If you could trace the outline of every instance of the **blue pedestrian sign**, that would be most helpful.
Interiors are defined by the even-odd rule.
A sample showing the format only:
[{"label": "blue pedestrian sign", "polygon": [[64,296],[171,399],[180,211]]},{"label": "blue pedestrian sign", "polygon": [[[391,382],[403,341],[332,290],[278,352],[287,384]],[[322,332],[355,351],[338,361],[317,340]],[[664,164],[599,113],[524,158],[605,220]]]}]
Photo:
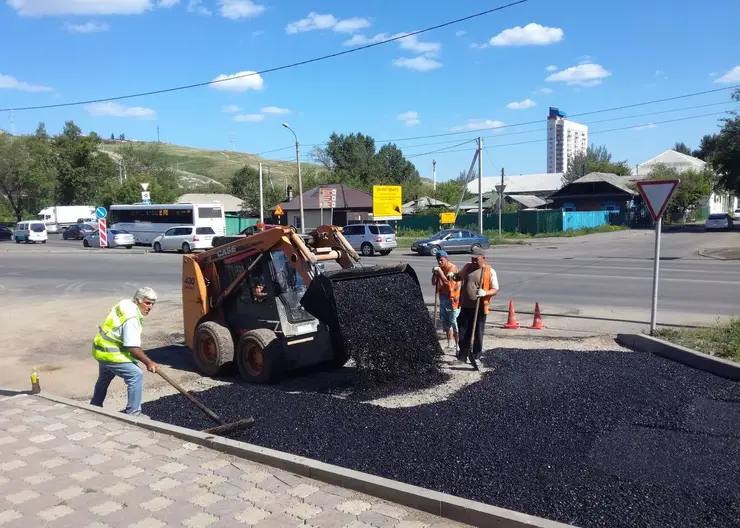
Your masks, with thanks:
[{"label": "blue pedestrian sign", "polygon": [[98,207],[95,212],[96,216],[98,219],[102,219],[106,218],[107,214],[107,210],[103,207]]}]

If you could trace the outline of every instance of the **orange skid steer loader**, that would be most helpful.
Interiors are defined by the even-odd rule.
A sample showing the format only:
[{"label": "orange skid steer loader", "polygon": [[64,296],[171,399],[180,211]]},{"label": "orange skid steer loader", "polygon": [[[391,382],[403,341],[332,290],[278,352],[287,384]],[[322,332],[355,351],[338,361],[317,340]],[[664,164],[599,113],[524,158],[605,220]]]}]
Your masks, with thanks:
[{"label": "orange skid steer loader", "polygon": [[[277,226],[245,237],[223,237],[217,242],[218,246],[204,253],[184,255],[182,292],[185,340],[201,373],[208,376],[217,376],[234,364],[243,381],[265,383],[277,380],[285,371],[322,363],[336,367],[343,366],[349,359],[336,314],[332,313],[335,300],[332,285],[335,280],[347,281],[381,275],[407,273],[417,285],[415,292],[404,292],[404,295],[422,295],[414,269],[407,265],[362,267],[353,265],[361,260],[337,226],[321,226],[307,235],[300,235],[291,227]],[[326,265],[339,265],[339,273],[324,273]],[[381,309],[368,299],[368,310]]]}]

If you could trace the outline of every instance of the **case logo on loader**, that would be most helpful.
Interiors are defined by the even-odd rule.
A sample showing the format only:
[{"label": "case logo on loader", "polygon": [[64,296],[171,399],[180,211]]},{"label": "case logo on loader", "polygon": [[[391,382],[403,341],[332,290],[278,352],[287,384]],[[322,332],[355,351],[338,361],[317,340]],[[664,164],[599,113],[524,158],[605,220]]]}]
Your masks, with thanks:
[{"label": "case logo on loader", "polygon": [[230,246],[220,250],[216,253],[218,258],[228,256],[236,252],[236,247],[234,246]]},{"label": "case logo on loader", "polygon": [[194,289],[194,286],[197,280],[193,277],[185,277],[183,281],[184,284],[186,289]]}]

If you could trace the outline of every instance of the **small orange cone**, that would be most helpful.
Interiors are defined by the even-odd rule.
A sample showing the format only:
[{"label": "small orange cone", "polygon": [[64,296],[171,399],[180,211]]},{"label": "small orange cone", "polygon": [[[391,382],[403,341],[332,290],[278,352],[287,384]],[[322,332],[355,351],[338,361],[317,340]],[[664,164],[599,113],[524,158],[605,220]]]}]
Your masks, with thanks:
[{"label": "small orange cone", "polygon": [[513,301],[511,299],[509,303],[508,319],[503,328],[506,329],[519,329],[520,325],[516,318]]},{"label": "small orange cone", "polygon": [[533,329],[545,329],[546,327],[543,322],[540,311],[539,304],[538,301],[535,306],[534,318],[532,325],[528,328]]}]

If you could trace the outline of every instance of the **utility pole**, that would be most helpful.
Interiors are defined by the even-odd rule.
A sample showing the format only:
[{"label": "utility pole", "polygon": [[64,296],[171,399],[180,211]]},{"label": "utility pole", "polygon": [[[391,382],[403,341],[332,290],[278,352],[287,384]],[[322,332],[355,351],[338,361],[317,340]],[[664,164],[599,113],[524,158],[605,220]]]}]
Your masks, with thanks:
[{"label": "utility pole", "polygon": [[260,221],[264,224],[264,209],[263,186],[263,170],[262,163],[259,163],[259,185],[260,207]]},{"label": "utility pole", "polygon": [[[301,225],[301,234],[305,234],[305,222],[304,211],[303,194],[302,179],[300,159],[300,150],[298,138],[294,130],[286,123],[282,123],[283,127],[291,131],[294,135],[296,147],[296,159],[298,176],[300,217]],[[287,177],[286,179],[286,185],[287,183]]]},{"label": "utility pole", "polygon": [[158,124],[157,127],[157,142],[160,143],[160,128]]},{"label": "utility pole", "polygon": [[501,173],[501,184],[499,198],[499,226],[498,224],[499,230],[499,237],[503,236],[502,235],[502,217],[504,189],[504,169],[502,166]]},{"label": "utility pole", "polygon": [[479,201],[479,232],[482,236],[483,232],[483,197],[482,184],[483,152],[483,142],[482,137],[478,137],[478,163],[479,183],[478,187]]},{"label": "utility pole", "polygon": [[436,173],[436,160],[433,160],[433,189],[436,193],[437,180]]},{"label": "utility pole", "polygon": [[14,113],[15,112],[11,111],[9,113],[9,119],[11,127],[11,135],[15,136],[14,127]]}]

